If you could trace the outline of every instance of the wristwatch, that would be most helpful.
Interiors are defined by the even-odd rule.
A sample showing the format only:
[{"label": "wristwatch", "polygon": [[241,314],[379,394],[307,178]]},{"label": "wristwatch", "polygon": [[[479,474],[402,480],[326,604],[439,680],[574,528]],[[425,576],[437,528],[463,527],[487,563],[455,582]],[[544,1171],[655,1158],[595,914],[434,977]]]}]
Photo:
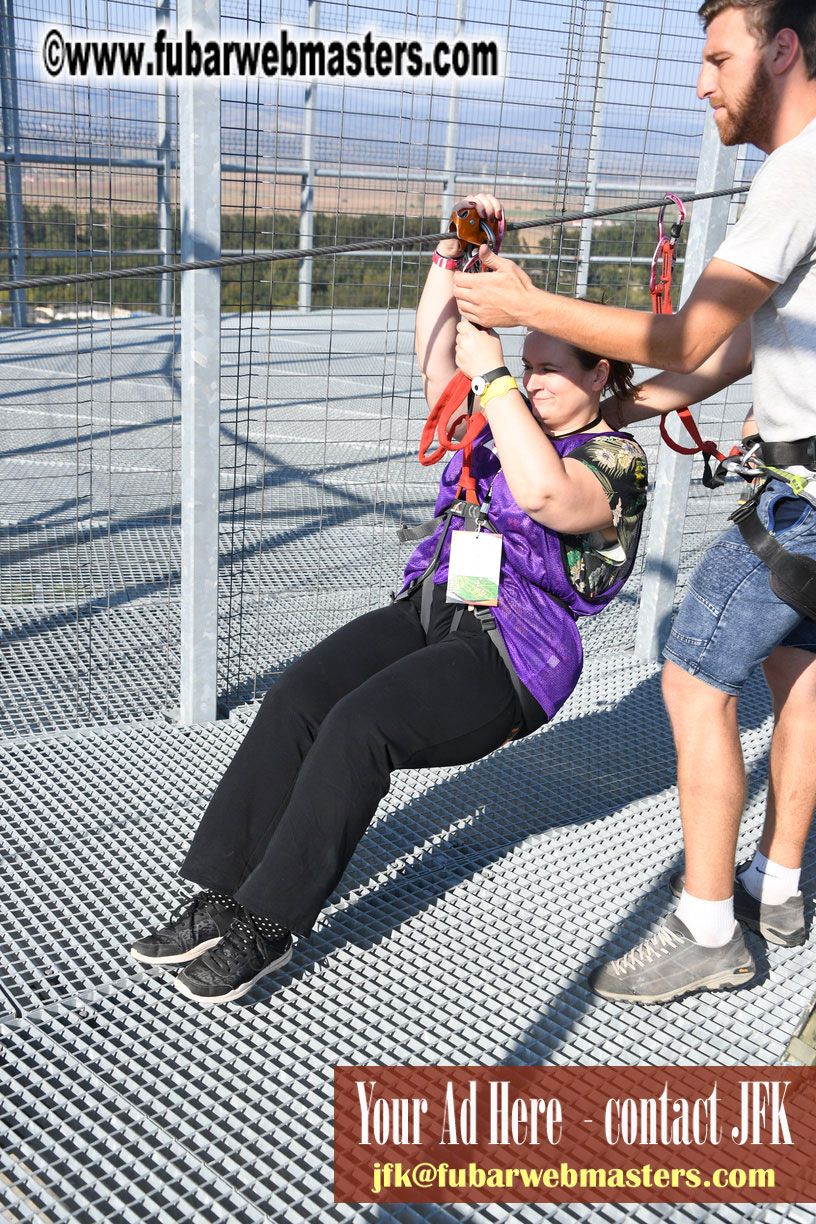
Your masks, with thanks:
[{"label": "wristwatch", "polygon": [[486,405],[490,399],[506,394],[509,390],[517,388],[517,384],[507,367],[501,366],[482,375],[475,376],[472,380],[471,387],[474,394],[479,396],[482,407]]}]

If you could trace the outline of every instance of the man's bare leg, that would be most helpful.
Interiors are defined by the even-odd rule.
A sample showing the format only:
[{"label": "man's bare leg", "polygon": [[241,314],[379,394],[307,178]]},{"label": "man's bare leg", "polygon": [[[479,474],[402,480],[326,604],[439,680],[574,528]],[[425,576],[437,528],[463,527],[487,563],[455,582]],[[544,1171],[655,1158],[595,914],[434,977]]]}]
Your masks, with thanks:
[{"label": "man's bare leg", "polygon": [[737,699],[709,685],[670,662],[665,663],[662,683],[678,752],[678,778],[687,862],[686,885],[676,912],[669,915],[656,933],[620,958],[594,969],[589,979],[592,989],[606,999],[637,1002],[659,1002],[681,996],[690,990],[740,986],[751,980],[756,966],[733,914],[733,875],[737,835],[745,797],[745,771],[737,723]]},{"label": "man's bare leg", "polygon": [[732,896],[734,865],[738,832],[745,801],[745,769],[737,722],[737,698],[715,688],[671,662],[665,662],[663,674],[663,694],[673,731],[678,758],[678,787],[686,857],[686,890],[695,897],[710,901],[725,901]]},{"label": "man's bare leg", "polygon": [[[617,960],[597,967],[589,977],[593,990],[604,998],[636,1002],[656,1002],[675,998],[690,990],[742,985],[751,980],[756,968],[734,915],[733,891],[736,844],[745,798],[745,770],[737,723],[737,700],[668,661],[663,670],[664,695],[678,751],[678,783],[686,853],[686,879],[678,908],[654,935]],[[772,744],[767,819],[760,850],[765,857],[785,868],[798,867],[816,801],[816,749],[812,710],[816,709],[816,657],[805,650],[779,647],[768,659],[764,669],[773,694],[776,724]],[[767,876],[758,899],[747,890],[750,873],[740,876],[739,917],[744,924],[762,933],[768,941],[792,947],[805,939],[801,893],[779,901],[766,898]]]},{"label": "man's bare leg", "polygon": [[778,647],[765,662],[763,669],[773,700],[775,726],[770,755],[768,796],[765,823],[759,849],[765,857],[784,867],[799,869],[816,802],[816,654],[793,647]]}]

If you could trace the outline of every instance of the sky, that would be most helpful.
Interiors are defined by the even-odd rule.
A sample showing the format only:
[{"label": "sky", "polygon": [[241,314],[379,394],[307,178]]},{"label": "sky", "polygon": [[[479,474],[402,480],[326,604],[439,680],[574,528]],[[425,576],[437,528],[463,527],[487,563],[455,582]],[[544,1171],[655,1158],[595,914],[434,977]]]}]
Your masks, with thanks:
[{"label": "sky", "polygon": [[[456,0],[382,0],[372,4],[319,0],[317,31],[327,39],[373,31],[388,38],[454,38],[460,28],[465,39],[497,38],[505,49],[505,71],[500,80],[466,79],[460,82],[455,164],[461,183],[489,188],[520,180],[570,208],[590,193],[590,153],[595,150],[599,198],[622,199],[654,195],[656,188],[689,192],[694,182],[705,110],[694,91],[703,39],[694,3],[672,0],[458,0],[467,12],[462,27],[456,27]],[[53,83],[39,64],[38,46],[45,31],[55,25],[74,37],[152,38],[156,28],[156,6],[136,0],[89,0],[79,7],[71,0],[17,0],[15,7],[18,89],[23,150],[29,154],[154,157],[159,138],[156,79],[137,85],[103,82]],[[451,88],[449,77],[361,85],[320,83],[315,91],[313,157],[317,169],[339,170],[350,181],[364,174],[426,178],[429,192],[437,190],[446,155]],[[268,168],[299,168],[304,155],[305,82],[285,83],[277,80],[222,83],[222,160],[252,166],[256,157]],[[308,29],[308,0],[221,0],[222,37],[257,39],[273,38],[283,25],[293,34]],[[167,89],[173,143],[176,84]],[[602,57],[604,21],[609,37]]]}]

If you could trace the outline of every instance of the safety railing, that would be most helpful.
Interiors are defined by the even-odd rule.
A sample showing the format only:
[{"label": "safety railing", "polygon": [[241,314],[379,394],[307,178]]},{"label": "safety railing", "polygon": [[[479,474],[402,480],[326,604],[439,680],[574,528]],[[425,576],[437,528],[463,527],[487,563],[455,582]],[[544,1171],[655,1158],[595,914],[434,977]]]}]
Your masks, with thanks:
[{"label": "safety railing", "polygon": [[[728,192],[694,208],[685,267],[722,229],[739,167],[714,169],[699,157],[701,120],[688,90],[701,40],[694,22],[670,7],[572,0],[567,15],[544,3],[501,28],[512,70],[499,87],[435,84],[353,94],[331,85],[278,87],[275,94],[210,90],[208,103],[189,80],[136,95],[117,85],[43,87],[31,70],[38,32],[49,19],[36,4],[20,0],[1,37],[15,53],[3,99],[10,296],[18,327],[5,330],[5,553],[0,602],[9,650],[7,731],[18,732],[163,713],[196,720],[256,695],[289,655],[360,604],[386,594],[401,559],[389,535],[395,519],[418,510],[429,494],[412,460],[423,410],[410,356],[412,317],[422,273],[415,235],[434,236],[452,192],[481,186],[504,193],[511,217],[549,222],[541,229],[519,227],[507,249],[547,288],[645,306],[653,220],[645,205],[671,187],[688,195]],[[641,601],[633,604],[621,644],[652,654],[674,592],[672,569],[688,547],[660,534],[686,505],[698,513],[681,468],[663,492],[659,473]],[[212,4],[187,12],[160,5],[160,20],[198,25],[235,18]],[[109,18],[140,30],[152,13],[126,2]],[[55,280],[33,277],[46,258],[74,263]],[[140,279],[151,286],[151,305],[119,300]],[[303,5],[299,24],[324,31],[316,5]],[[641,63],[637,78],[614,74],[621,57]],[[22,327],[38,302],[49,327]],[[424,10],[415,18],[427,33],[445,25]],[[729,428],[731,400],[707,406]],[[460,2],[455,21],[468,31],[475,25]],[[48,212],[53,238],[36,237]],[[125,260],[154,266],[112,269]],[[705,511],[704,535],[719,514]],[[641,627],[652,600],[652,629]]]}]

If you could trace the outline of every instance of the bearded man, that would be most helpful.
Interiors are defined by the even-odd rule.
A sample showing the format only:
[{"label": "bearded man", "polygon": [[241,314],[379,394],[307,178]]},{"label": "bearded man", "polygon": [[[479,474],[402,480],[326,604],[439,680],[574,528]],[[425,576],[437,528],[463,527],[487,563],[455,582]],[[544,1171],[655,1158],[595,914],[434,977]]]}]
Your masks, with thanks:
[{"label": "bearded man", "polygon": [[[527,325],[584,348],[666,371],[614,404],[607,419],[626,424],[704,399],[753,371],[754,408],[743,432],[760,431],[767,462],[816,470],[816,213],[811,196],[816,185],[816,5],[813,0],[707,0],[698,11],[707,33],[697,95],[708,100],[723,144],[751,143],[769,156],[754,178],[744,211],[677,314],[658,316],[566,299],[539,291],[517,266],[482,249],[491,277],[456,276],[456,297],[463,316],[483,326]],[[602,997],[631,1002],[659,1002],[696,990],[745,985],[756,971],[739,924],[758,931],[771,943],[793,946],[805,940],[804,910],[798,875],[816,800],[816,625],[792,585],[781,586],[735,525],[706,551],[692,576],[664,653],[663,692],[677,748],[679,796],[687,869],[671,883],[681,901],[656,934],[615,962],[596,968],[590,983]],[[765,825],[754,859],[733,875],[738,832],[747,789],[737,719],[737,697],[755,666],[761,665],[773,697],[774,719]],[[763,538],[816,560],[816,508],[777,479],[766,488],[756,510]]]}]

